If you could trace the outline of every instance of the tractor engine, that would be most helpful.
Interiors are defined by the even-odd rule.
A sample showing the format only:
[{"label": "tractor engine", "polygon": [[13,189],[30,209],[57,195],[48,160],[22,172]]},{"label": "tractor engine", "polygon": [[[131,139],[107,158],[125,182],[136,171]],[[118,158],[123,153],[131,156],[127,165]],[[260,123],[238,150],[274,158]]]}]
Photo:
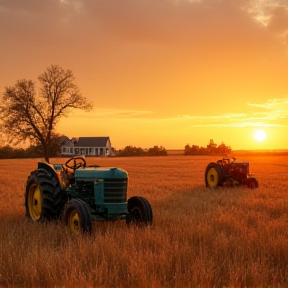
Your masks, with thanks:
[{"label": "tractor engine", "polygon": [[116,219],[126,217],[127,207],[127,185],[128,181],[127,172],[117,168],[86,167],[85,169],[77,169],[74,174],[75,179],[75,183],[65,189],[69,199],[78,198],[89,204],[91,211],[92,217],[98,218],[97,216]]},{"label": "tractor engine", "polygon": [[93,181],[89,182],[85,182],[84,180],[78,180],[80,181],[76,181],[77,192],[81,195],[94,196],[94,188]]},{"label": "tractor engine", "polygon": [[229,165],[225,166],[223,166],[227,173],[228,173],[228,177],[231,177],[235,180],[233,181],[239,181],[237,182],[241,183],[246,180],[249,176],[249,169],[250,163],[248,162],[234,162]]}]

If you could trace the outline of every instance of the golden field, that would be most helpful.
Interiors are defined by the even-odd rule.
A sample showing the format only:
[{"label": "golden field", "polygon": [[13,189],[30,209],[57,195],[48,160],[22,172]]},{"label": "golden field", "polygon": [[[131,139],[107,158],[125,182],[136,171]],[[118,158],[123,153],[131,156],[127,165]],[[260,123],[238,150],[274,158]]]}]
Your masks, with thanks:
[{"label": "golden field", "polygon": [[[275,285],[275,276],[288,277],[288,156],[246,156],[239,157],[236,161],[249,161],[251,165],[250,169],[259,182],[259,188],[254,190],[243,187],[211,190],[205,187],[204,172],[208,163],[218,160],[218,156],[182,156],[123,158],[86,158],[88,164],[97,164],[103,166],[115,166],[127,170],[129,175],[128,197],[136,195],[145,197],[151,203],[154,219],[153,225],[147,228],[127,227],[124,221],[108,222],[94,222],[92,236],[73,236],[62,223],[32,224],[26,220],[24,205],[24,194],[27,177],[42,159],[0,160],[0,286],[15,287],[134,287],[156,288],[169,287],[287,287],[282,284]],[[65,163],[66,158],[51,159],[51,163]]]}]

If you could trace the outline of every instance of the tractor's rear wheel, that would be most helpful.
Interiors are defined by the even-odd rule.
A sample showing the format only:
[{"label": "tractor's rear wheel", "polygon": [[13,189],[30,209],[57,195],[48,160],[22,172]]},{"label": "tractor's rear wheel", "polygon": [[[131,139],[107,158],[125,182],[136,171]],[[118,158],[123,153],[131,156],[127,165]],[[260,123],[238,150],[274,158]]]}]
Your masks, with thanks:
[{"label": "tractor's rear wheel", "polygon": [[92,220],[90,211],[88,206],[85,202],[80,199],[75,198],[69,201],[65,210],[64,219],[65,222],[68,227],[73,234],[89,233],[89,235],[92,231]]},{"label": "tractor's rear wheel", "polygon": [[153,214],[151,206],[149,202],[143,197],[137,196],[135,196],[128,199],[128,211],[129,213],[126,218],[126,222],[127,224],[134,223],[138,225],[140,224],[151,225],[153,220]]},{"label": "tractor's rear wheel", "polygon": [[30,176],[28,177],[26,185],[25,198],[25,203],[26,215],[30,220],[34,222],[47,220],[50,221],[58,219],[60,217],[65,201],[65,195],[61,189],[58,180],[56,176],[43,169],[38,169],[31,172]]},{"label": "tractor's rear wheel", "polygon": [[205,173],[205,181],[206,187],[215,188],[216,188],[223,185],[225,174],[224,176],[224,171],[220,164],[214,163],[210,163],[207,167]]}]

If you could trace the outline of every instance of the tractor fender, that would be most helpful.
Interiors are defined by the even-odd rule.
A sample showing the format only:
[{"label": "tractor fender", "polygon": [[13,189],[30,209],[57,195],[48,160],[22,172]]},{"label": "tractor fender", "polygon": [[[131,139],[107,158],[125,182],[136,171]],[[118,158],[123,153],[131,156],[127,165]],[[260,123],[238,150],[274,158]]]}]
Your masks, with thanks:
[{"label": "tractor fender", "polygon": [[62,180],[61,175],[62,167],[61,165],[61,170],[56,170],[53,165],[45,162],[38,162],[38,169],[42,169],[55,176],[58,181],[59,184],[61,188],[61,191],[65,186]]},{"label": "tractor fender", "polygon": [[53,172],[56,176],[56,172],[54,168],[51,164],[43,162],[38,162],[38,169],[43,169],[47,171],[48,171],[48,172],[53,174]]}]

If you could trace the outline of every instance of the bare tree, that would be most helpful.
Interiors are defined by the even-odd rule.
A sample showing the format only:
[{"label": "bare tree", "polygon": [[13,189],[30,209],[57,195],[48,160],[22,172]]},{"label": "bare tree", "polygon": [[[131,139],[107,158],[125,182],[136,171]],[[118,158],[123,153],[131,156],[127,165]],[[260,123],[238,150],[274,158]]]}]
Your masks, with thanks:
[{"label": "bare tree", "polygon": [[36,84],[30,80],[18,80],[14,86],[5,87],[0,105],[1,127],[1,132],[9,137],[10,143],[17,144],[28,139],[33,143],[42,145],[45,160],[49,163],[49,150],[54,133],[56,125],[62,116],[67,116],[67,112],[72,108],[87,110],[91,110],[93,106],[91,102],[87,102],[86,98],[82,96],[80,89],[74,83],[75,79],[71,70],[66,70],[56,65],[51,65],[38,78],[40,84],[39,91],[36,91]]}]

